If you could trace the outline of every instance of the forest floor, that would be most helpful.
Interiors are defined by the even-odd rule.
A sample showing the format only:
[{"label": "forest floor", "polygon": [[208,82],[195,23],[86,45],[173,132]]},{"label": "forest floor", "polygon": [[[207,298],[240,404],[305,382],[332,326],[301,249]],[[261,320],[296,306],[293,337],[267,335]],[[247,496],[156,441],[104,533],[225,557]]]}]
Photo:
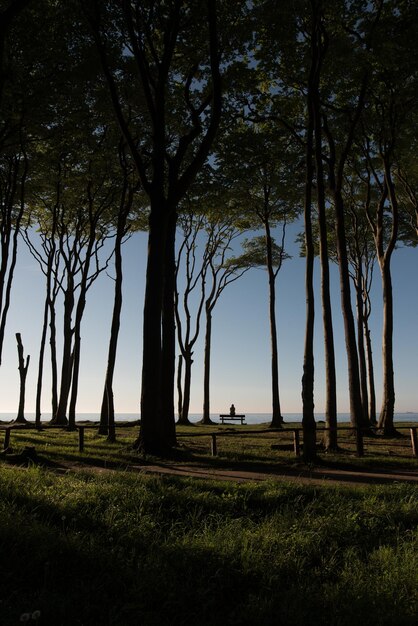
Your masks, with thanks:
[{"label": "forest floor", "polygon": [[78,451],[76,434],[60,429],[46,428],[40,432],[25,428],[13,430],[12,446],[6,451],[0,452],[0,458],[8,464],[18,465],[34,463],[59,473],[74,472],[90,472],[98,474],[109,472],[126,472],[148,475],[235,482],[242,483],[276,481],[318,485],[335,484],[357,486],[373,484],[388,485],[399,483],[418,484],[418,460],[412,457],[409,438],[407,434],[391,439],[380,437],[365,438],[365,457],[356,456],[355,440],[351,433],[342,431],[339,438],[340,452],[328,455],[318,443],[318,461],[314,464],[305,464],[301,457],[292,456],[292,429],[277,433],[265,430],[219,428],[216,432],[220,454],[212,457],[208,451],[208,439],[211,433],[194,427],[180,429],[179,447],[174,450],[171,458],[144,457],[133,451],[132,446],[136,432],[134,427],[119,429],[117,444],[109,444],[103,437],[99,437],[91,425],[87,425],[84,452]]}]

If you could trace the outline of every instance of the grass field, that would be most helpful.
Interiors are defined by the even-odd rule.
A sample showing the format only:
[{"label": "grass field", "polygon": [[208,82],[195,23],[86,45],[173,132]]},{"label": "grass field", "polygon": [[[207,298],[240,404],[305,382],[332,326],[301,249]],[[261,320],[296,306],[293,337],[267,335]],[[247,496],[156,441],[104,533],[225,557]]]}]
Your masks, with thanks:
[{"label": "grass field", "polygon": [[[86,432],[85,451],[79,454],[76,434],[58,430],[13,432],[11,444],[17,454],[26,445],[34,446],[40,458],[49,462],[52,468],[34,467],[24,468],[0,462],[0,623],[4,626],[19,624],[22,617],[29,624],[83,626],[142,626],[317,625],[416,625],[418,612],[418,499],[415,485],[399,484],[350,488],[345,486],[314,486],[274,481],[245,484],[143,476],[125,469],[139,458],[129,448],[137,429],[118,430],[118,443],[111,445],[92,430]],[[258,436],[220,438],[218,458],[211,459],[206,437],[180,438],[179,458],[198,463],[203,461],[217,464],[298,463],[289,450],[271,448],[272,438]],[[329,462],[412,468],[418,468],[406,437],[403,442],[385,442],[372,452],[367,445],[365,458],[357,459],[350,441],[342,446],[345,451]],[[58,469],[63,461],[82,466],[77,472]],[[87,470],[92,467],[112,467],[118,471],[97,473]],[[200,426],[181,429],[184,434],[199,432]]]}]

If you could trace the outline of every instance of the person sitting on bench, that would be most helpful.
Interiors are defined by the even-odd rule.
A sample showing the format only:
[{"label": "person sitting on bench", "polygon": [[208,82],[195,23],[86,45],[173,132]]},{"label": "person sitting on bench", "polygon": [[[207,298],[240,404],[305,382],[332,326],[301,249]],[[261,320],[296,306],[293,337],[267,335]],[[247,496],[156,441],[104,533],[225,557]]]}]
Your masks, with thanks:
[{"label": "person sitting on bench", "polygon": [[235,416],[236,412],[236,410],[234,404],[232,404],[230,408],[230,416]]}]

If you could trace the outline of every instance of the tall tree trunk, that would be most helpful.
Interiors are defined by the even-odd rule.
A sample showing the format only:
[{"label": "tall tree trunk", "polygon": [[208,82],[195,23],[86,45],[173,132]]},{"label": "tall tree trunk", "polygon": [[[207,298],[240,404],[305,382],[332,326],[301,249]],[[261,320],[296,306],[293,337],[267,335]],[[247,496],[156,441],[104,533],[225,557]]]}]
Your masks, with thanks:
[{"label": "tall tree trunk", "polygon": [[179,416],[178,423],[184,425],[190,424],[189,417],[190,400],[191,384],[191,380],[192,364],[193,362],[191,354],[187,354],[184,358],[184,362],[185,366],[184,371],[183,398],[181,415],[180,413]]},{"label": "tall tree trunk", "polygon": [[317,456],[316,449],[316,424],[314,414],[314,353],[313,349],[314,331],[314,318],[315,314],[314,301],[313,276],[314,260],[315,253],[312,226],[312,201],[313,169],[313,138],[314,126],[313,91],[317,61],[317,52],[314,32],[317,27],[315,9],[313,4],[311,47],[311,65],[309,73],[307,103],[306,160],[306,167],[304,215],[306,264],[305,277],[306,311],[304,354],[302,384],[302,401],[303,413],[302,417],[303,439],[303,457],[305,461],[310,462],[315,460]]},{"label": "tall tree trunk", "polygon": [[141,403],[141,426],[137,444],[139,448],[147,454],[165,455],[170,448],[171,437],[166,433],[162,416],[162,342],[161,338],[162,318],[162,309],[164,286],[164,264],[167,239],[167,218],[164,211],[163,199],[152,199],[149,223],[148,254],[144,302],[143,329],[143,349]]},{"label": "tall tree trunk", "polygon": [[269,310],[270,326],[271,348],[271,373],[272,395],[272,420],[270,426],[276,428],[282,428],[283,419],[281,412],[279,392],[278,350],[277,341],[277,333],[275,303],[275,274],[273,265],[272,246],[272,241],[269,223],[265,219],[265,231],[267,266],[269,285]]},{"label": "tall tree trunk", "polygon": [[113,381],[116,359],[123,297],[122,292],[123,276],[121,246],[126,224],[126,212],[121,212],[118,218],[118,224],[115,242],[115,279],[114,302],[112,316],[105,381],[101,408],[100,419],[99,434],[108,435],[112,424],[115,420],[114,408]]},{"label": "tall tree trunk", "polygon": [[35,414],[35,424],[38,429],[41,427],[41,404],[42,390],[43,372],[44,358],[47,334],[48,322],[49,300],[49,294],[45,301],[41,339],[38,364],[38,373],[36,393]]},{"label": "tall tree trunk", "polygon": [[55,298],[52,298],[49,303],[50,331],[50,344],[51,366],[51,404],[52,416],[56,415],[58,411],[58,370],[57,361],[56,338],[56,321],[55,302]]},{"label": "tall tree trunk", "polygon": [[[313,349],[314,327],[314,301],[313,278],[314,254],[311,214],[311,197],[312,169],[309,165],[307,168],[307,178],[305,196],[305,236],[306,258],[305,288],[306,294],[306,318],[304,352],[303,372],[302,383],[302,393],[303,415],[302,419],[303,435],[303,456],[306,461],[311,461],[316,459],[316,424],[314,416],[314,356]],[[311,142],[308,138],[308,149]]]},{"label": "tall tree trunk", "polygon": [[383,292],[383,326],[382,349],[383,379],[383,390],[382,405],[378,424],[378,428],[386,435],[393,435],[397,433],[394,424],[395,391],[394,382],[393,353],[393,296],[390,265],[390,257],[387,257],[381,268]]},{"label": "tall tree trunk", "polygon": [[74,430],[76,419],[76,407],[78,392],[81,351],[81,325],[86,305],[86,296],[88,288],[88,281],[90,268],[90,264],[96,240],[96,231],[97,221],[99,214],[93,217],[90,206],[89,230],[90,228],[88,243],[86,249],[84,264],[82,268],[82,274],[78,299],[76,309],[73,336],[73,340],[72,379],[70,400],[69,407],[69,428]]},{"label": "tall tree trunk", "polygon": [[[351,297],[349,271],[347,252],[347,247],[344,218],[344,204],[340,188],[335,185],[335,178],[331,184],[333,189],[336,229],[337,249],[338,253],[341,297],[341,304],[344,322],[345,340],[347,357],[349,389],[350,411],[350,417],[353,427],[361,427],[366,425],[364,418],[360,387],[359,369],[356,337],[354,319],[351,303]],[[331,174],[331,180],[334,176]]]},{"label": "tall tree trunk", "polygon": [[175,210],[171,209],[168,225],[164,275],[164,286],[162,320],[162,418],[164,425],[167,440],[170,446],[176,446],[175,414],[174,401],[175,377],[176,337],[174,292],[176,283],[175,275],[176,271],[175,252],[175,243],[177,219],[177,214]]},{"label": "tall tree trunk", "polygon": [[178,415],[180,419],[182,413],[183,407],[183,393],[182,382],[183,356],[180,354],[178,357],[177,381],[178,404]]},{"label": "tall tree trunk", "polygon": [[321,209],[319,212],[320,230],[325,229],[325,233],[321,233],[320,257],[321,269],[321,284],[322,314],[324,334],[325,367],[326,385],[325,420],[327,430],[325,431],[324,440],[325,448],[330,451],[338,451],[337,423],[337,403],[336,382],[335,353],[330,289],[329,266],[328,254],[326,240],[326,224],[321,225],[324,216],[321,216]]},{"label": "tall tree trunk", "polygon": [[110,387],[106,390],[107,392],[108,413],[109,417],[108,430],[108,434],[107,441],[110,443],[116,443],[115,413],[114,404],[114,398],[113,389],[114,388]]},{"label": "tall tree trunk", "polygon": [[206,316],[205,333],[204,356],[204,378],[203,393],[204,397],[203,400],[203,418],[201,423],[208,425],[212,423],[210,416],[210,377],[211,355],[211,344],[212,322],[212,311],[210,306],[207,302],[205,308]]},{"label": "tall tree trunk", "polygon": [[[56,215],[54,211],[51,234],[50,233],[51,246],[48,252],[48,257],[46,271],[46,293],[44,309],[43,323],[38,364],[38,372],[36,396],[35,419],[36,427],[41,428],[41,402],[42,396],[43,376],[45,352],[48,329],[48,320],[51,316],[51,325],[52,323],[52,315],[51,310],[54,304],[55,283],[53,275],[53,266],[55,258],[56,244],[55,245],[56,225]],[[52,368],[53,381],[55,384],[55,395],[56,393],[56,374],[56,358],[55,361],[55,368]],[[53,405],[52,415],[55,414],[57,403]],[[52,326],[51,328],[51,340],[52,338]],[[52,353],[52,345],[51,347],[51,355]]]},{"label": "tall tree trunk", "polygon": [[20,383],[19,406],[16,420],[14,420],[18,423],[26,423],[27,421],[24,415],[25,401],[26,381],[27,373],[30,361],[30,356],[28,355],[26,359],[26,364],[24,358],[24,351],[20,333],[16,333],[18,356]]},{"label": "tall tree trunk", "polygon": [[68,423],[67,414],[66,416],[71,385],[72,367],[72,339],[73,335],[72,322],[72,313],[74,304],[73,285],[68,283],[65,293],[64,302],[63,347],[60,390],[57,411],[52,420],[54,424],[65,425]]},{"label": "tall tree trunk", "polygon": [[363,306],[363,291],[362,287],[363,279],[361,267],[361,261],[359,260],[356,279],[355,280],[356,299],[357,321],[357,337],[359,361],[361,397],[364,420],[364,424],[370,424],[369,413],[368,385],[367,384],[367,373],[366,358],[364,342],[364,329]]},{"label": "tall tree trunk", "polygon": [[364,315],[364,331],[366,343],[368,373],[369,402],[369,419],[370,423],[374,425],[377,424],[376,411],[376,398],[374,376],[374,370],[372,348],[371,338],[370,334],[370,330],[368,326],[368,320]]},{"label": "tall tree trunk", "polygon": [[383,389],[382,406],[379,418],[378,427],[384,434],[389,436],[397,434],[394,423],[395,392],[393,358],[393,293],[391,275],[391,259],[397,240],[399,223],[399,211],[396,193],[391,174],[390,160],[391,152],[382,156],[385,176],[385,183],[389,197],[392,215],[392,226],[390,238],[385,253],[379,250],[378,257],[382,278],[383,300],[383,322],[382,345],[383,369]]},{"label": "tall tree trunk", "polygon": [[320,107],[319,76],[325,51],[321,43],[321,31],[318,24],[315,35],[316,51],[318,58],[318,65],[313,88],[312,101],[314,124],[314,145],[317,195],[320,248],[321,283],[322,316],[324,337],[326,392],[325,415],[326,429],[324,435],[324,445],[328,451],[338,451],[337,420],[337,399],[334,338],[330,290],[330,272],[329,267],[328,244],[323,158],[322,124]]},{"label": "tall tree trunk", "polygon": [[76,426],[76,407],[78,392],[80,361],[81,343],[80,326],[77,322],[74,334],[74,342],[72,356],[72,369],[71,388],[68,413],[68,424],[69,430],[74,430]]}]

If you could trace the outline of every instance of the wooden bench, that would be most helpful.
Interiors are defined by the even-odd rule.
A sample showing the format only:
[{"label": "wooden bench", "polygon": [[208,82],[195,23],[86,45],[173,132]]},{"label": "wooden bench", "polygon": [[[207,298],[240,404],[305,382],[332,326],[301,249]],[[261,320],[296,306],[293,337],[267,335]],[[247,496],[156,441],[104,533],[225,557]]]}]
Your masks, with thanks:
[{"label": "wooden bench", "polygon": [[238,414],[234,415],[228,414],[220,414],[220,418],[222,425],[226,422],[233,421],[240,421],[242,425],[243,424],[245,423],[245,415],[243,414]]}]

